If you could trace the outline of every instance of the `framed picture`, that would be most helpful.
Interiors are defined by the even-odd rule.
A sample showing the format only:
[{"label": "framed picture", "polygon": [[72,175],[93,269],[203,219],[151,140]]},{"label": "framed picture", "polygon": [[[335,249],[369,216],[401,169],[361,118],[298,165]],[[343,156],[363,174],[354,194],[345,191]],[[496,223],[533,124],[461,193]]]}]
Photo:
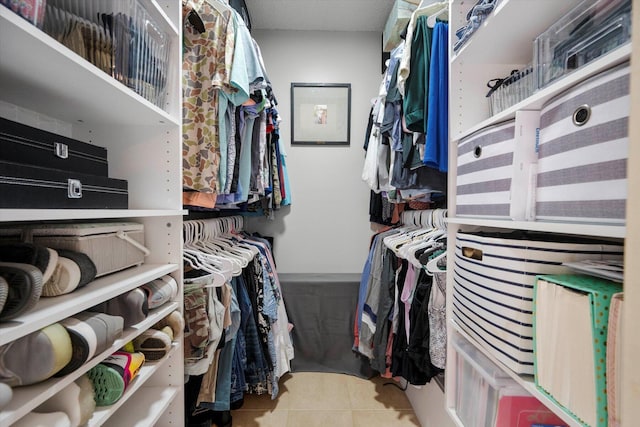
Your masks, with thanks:
[{"label": "framed picture", "polygon": [[351,84],[296,83],[291,83],[291,125],[292,145],[350,145],[350,124]]}]

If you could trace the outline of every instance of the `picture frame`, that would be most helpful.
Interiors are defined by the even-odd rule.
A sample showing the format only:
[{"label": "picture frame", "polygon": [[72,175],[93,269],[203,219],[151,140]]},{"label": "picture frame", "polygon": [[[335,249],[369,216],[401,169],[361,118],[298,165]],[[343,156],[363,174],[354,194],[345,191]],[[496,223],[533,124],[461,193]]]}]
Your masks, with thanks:
[{"label": "picture frame", "polygon": [[351,83],[291,83],[291,145],[350,145],[351,95]]}]

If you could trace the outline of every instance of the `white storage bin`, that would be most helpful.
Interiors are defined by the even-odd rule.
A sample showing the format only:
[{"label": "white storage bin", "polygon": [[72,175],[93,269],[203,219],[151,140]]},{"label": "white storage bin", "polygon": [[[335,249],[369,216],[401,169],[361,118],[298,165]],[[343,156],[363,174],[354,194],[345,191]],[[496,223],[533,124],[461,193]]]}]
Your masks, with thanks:
[{"label": "white storage bin", "polygon": [[12,241],[24,241],[55,249],[65,249],[83,253],[87,255],[95,265],[97,272],[96,277],[122,270],[129,267],[142,264],[149,251],[144,245],[144,228],[143,224],[131,222],[113,222],[109,223],[87,223],[30,225],[23,228],[6,228],[0,229],[0,240],[5,242]]}]

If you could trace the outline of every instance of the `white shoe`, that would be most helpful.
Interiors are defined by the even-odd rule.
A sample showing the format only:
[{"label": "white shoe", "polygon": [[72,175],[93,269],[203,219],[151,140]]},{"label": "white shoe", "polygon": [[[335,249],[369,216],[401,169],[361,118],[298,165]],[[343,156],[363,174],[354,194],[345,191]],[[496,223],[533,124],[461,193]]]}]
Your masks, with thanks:
[{"label": "white shoe", "polygon": [[69,417],[63,412],[41,413],[31,412],[16,422],[11,426],[18,427],[72,427]]},{"label": "white shoe", "polygon": [[93,385],[85,374],[75,382],[70,384],[45,402],[36,409],[37,412],[44,413],[63,412],[68,416],[71,426],[74,427],[85,425],[92,415],[95,409],[95,402],[93,399]]}]

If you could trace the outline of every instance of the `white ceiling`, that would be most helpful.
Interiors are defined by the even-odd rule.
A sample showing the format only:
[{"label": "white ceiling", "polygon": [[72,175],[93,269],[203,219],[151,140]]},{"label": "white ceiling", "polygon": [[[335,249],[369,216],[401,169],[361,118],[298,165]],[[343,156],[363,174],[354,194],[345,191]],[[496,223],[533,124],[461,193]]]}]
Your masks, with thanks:
[{"label": "white ceiling", "polygon": [[267,30],[314,30],[337,31],[377,31],[381,33],[395,0],[245,0],[251,19],[252,29]]}]

